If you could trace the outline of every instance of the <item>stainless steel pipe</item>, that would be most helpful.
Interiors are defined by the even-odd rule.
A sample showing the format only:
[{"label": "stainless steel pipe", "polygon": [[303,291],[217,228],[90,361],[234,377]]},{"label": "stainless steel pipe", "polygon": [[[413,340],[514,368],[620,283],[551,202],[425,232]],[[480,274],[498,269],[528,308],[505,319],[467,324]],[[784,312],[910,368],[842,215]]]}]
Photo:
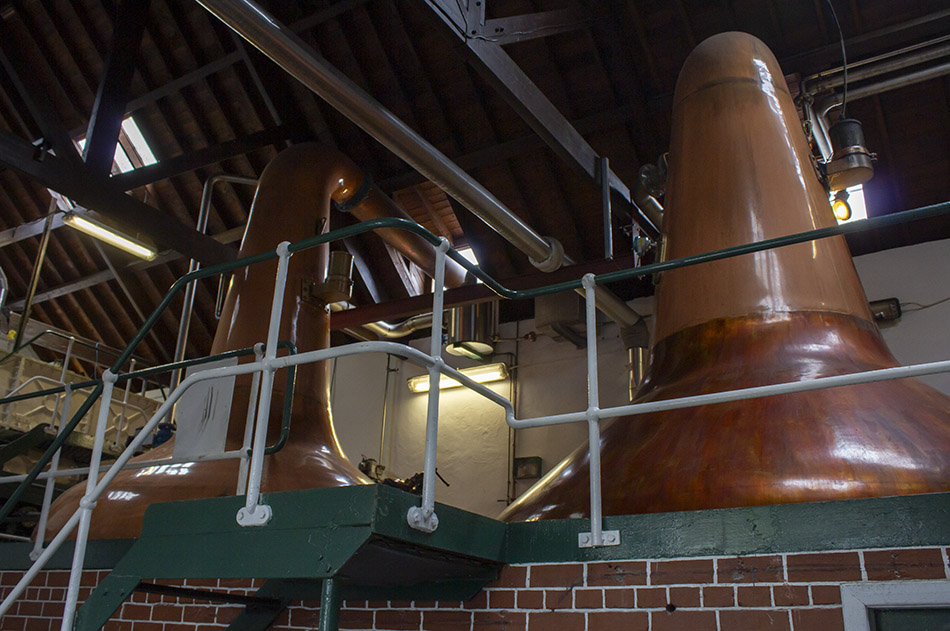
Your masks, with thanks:
[{"label": "stainless steel pipe", "polygon": [[250,0],[197,0],[200,4],[294,77],[394,153],[457,200],[516,247],[538,261],[548,259],[553,247],[482,186],[435,147],[318,54],[290,29]]},{"label": "stainless steel pipe", "polygon": [[[544,271],[551,271],[570,261],[557,240],[542,237],[450,159],[351,80],[321,57],[294,32],[250,0],[197,0],[200,4],[304,85],[471,211],[510,243],[529,256],[535,266]],[[622,326],[631,325],[640,319],[638,315],[606,288],[597,287],[598,305],[603,312]]]}]

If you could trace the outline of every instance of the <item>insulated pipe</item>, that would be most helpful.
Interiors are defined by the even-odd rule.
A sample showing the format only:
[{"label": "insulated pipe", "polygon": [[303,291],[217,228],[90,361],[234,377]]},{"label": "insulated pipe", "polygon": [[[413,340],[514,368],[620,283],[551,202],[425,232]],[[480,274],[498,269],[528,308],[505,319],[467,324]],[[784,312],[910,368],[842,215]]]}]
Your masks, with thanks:
[{"label": "insulated pipe", "polygon": [[429,328],[432,326],[433,318],[432,313],[422,314],[411,317],[397,324],[393,325],[383,321],[367,323],[362,326],[382,338],[391,339],[396,339],[404,337],[418,330]]},{"label": "insulated pipe", "polygon": [[[314,52],[301,38],[251,0],[197,0],[200,4],[312,91],[407,163],[466,207],[510,243],[529,256],[533,264],[543,271],[553,271],[569,261],[564,255],[562,245],[554,238],[543,238],[488,191],[429,142],[382,105],[355,83]],[[640,317],[608,289],[597,286],[597,300],[603,312],[623,326],[626,322],[635,323]],[[446,267],[446,277],[450,279],[451,265]]]},{"label": "insulated pipe", "polygon": [[251,0],[198,0],[200,4],[320,97],[403,160],[462,204],[516,247],[538,262],[547,260],[556,247],[532,229],[482,186],[424,138],[393,114],[355,83],[314,52],[301,38]]}]

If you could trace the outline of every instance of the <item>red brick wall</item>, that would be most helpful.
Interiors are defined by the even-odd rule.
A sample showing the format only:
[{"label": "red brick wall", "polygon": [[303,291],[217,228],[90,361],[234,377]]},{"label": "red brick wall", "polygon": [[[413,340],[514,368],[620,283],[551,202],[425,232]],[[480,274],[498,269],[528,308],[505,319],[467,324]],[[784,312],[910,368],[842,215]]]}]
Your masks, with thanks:
[{"label": "red brick wall", "polygon": [[[921,548],[911,549],[848,551],[650,561],[622,561],[506,566],[500,578],[469,602],[385,602],[347,601],[341,614],[341,628],[380,631],[414,630],[429,631],[665,631],[669,630],[714,631],[841,631],[840,583],[866,581],[905,581],[948,578],[948,549]],[[187,600],[135,593],[105,628],[111,631],[189,631],[223,628],[238,614],[242,607],[206,605]],[[45,631],[58,628],[67,575],[63,570],[42,573],[9,615],[0,622],[0,631]],[[319,614],[318,603],[296,603],[282,614],[273,628],[279,631],[316,628]],[[171,584],[251,594],[261,581],[178,581]],[[0,585],[5,593],[20,575],[17,571],[0,573]],[[105,573],[85,572],[83,598]]]}]

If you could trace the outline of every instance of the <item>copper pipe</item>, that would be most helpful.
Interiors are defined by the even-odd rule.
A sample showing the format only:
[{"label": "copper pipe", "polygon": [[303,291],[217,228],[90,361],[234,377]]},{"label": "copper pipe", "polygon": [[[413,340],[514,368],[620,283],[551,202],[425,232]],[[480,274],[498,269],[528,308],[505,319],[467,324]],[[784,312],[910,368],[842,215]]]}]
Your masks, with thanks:
[{"label": "copper pipe", "polygon": [[[603,511],[606,515],[703,509],[949,491],[950,482],[950,398],[913,378],[644,414],[604,424],[599,447],[603,473]],[[840,236],[663,272],[657,290],[651,364],[634,400],[642,402],[846,374],[897,365],[873,321],[844,238]],[[674,95],[670,174],[663,222],[669,259],[830,225],[835,221],[812,164],[810,151],[778,63],[762,41],[743,33],[723,33],[706,40],[687,58]],[[588,446],[583,445],[501,514],[512,521],[586,515],[589,509]]]}]

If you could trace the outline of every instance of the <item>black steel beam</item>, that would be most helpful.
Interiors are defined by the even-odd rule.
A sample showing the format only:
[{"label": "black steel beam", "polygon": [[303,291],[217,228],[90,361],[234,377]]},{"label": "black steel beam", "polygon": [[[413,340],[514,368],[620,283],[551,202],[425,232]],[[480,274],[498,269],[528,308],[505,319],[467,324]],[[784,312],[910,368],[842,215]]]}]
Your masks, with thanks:
[{"label": "black steel beam", "polygon": [[84,164],[71,164],[62,158],[38,151],[30,143],[9,134],[0,133],[0,161],[17,170],[38,180],[45,186],[67,197],[86,208],[92,209],[144,234],[155,241],[160,247],[172,249],[205,265],[211,265],[236,258],[234,250],[182,223],[169,214],[146,204],[128,195],[114,183],[89,171]]},{"label": "black steel beam", "polygon": [[86,134],[86,141],[83,152],[83,159],[92,172],[104,175],[110,175],[122,122],[127,104],[137,55],[148,16],[150,2],[146,0],[122,0],[117,7],[110,50],[105,60],[103,73],[97,92]]},{"label": "black steel beam", "polygon": [[256,150],[294,137],[303,132],[299,126],[294,124],[288,124],[264,130],[236,139],[170,158],[166,158],[154,164],[113,176],[110,180],[123,190],[129,190],[196,170],[224,160],[249,153]]}]

